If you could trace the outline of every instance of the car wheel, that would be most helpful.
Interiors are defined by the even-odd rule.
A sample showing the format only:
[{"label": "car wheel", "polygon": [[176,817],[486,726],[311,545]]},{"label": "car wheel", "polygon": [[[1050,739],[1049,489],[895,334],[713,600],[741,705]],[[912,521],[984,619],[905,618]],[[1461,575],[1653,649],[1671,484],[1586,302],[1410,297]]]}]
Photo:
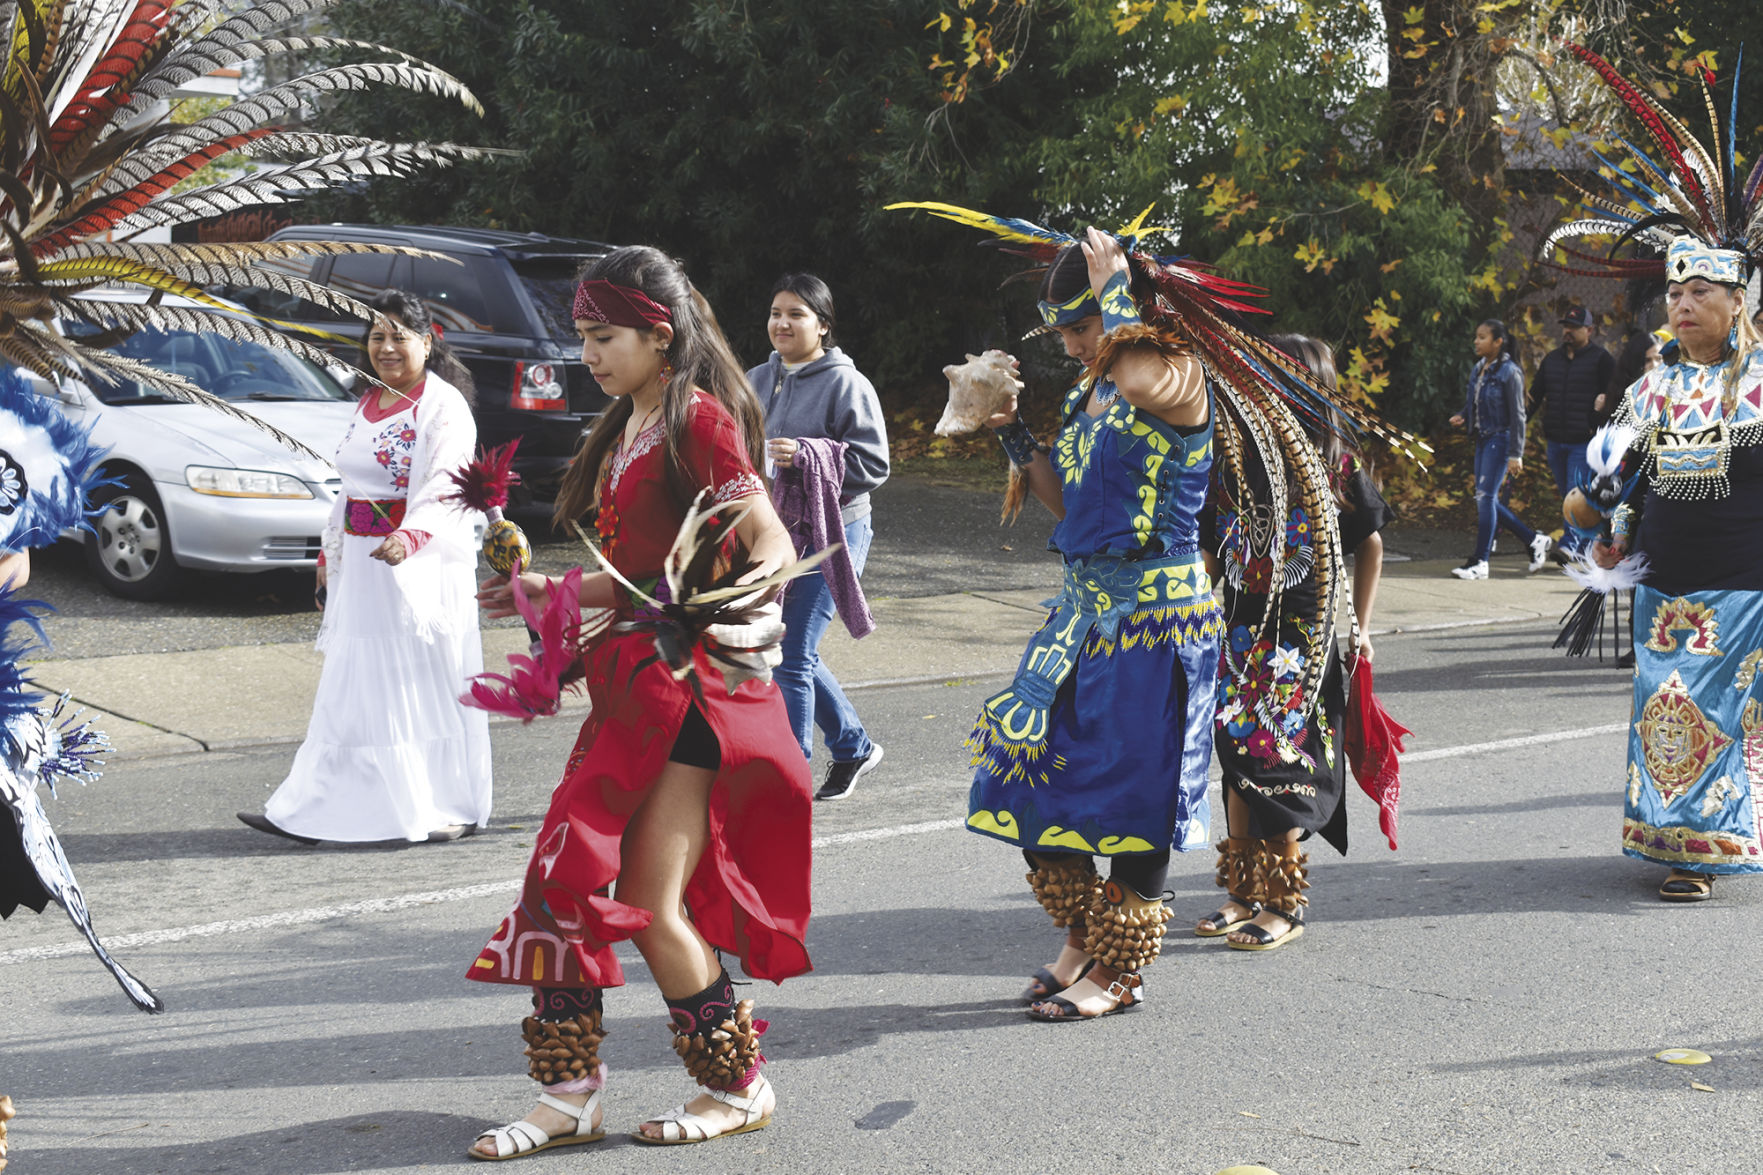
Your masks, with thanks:
[{"label": "car wheel", "polygon": [[92,495],[93,506],[104,508],[91,519],[95,533],[87,537],[85,546],[88,565],[102,586],[114,595],[137,600],[164,600],[175,588],[182,572],[173,557],[171,539],[160,500],[146,477],[132,473],[122,477],[120,485],[105,486]]}]

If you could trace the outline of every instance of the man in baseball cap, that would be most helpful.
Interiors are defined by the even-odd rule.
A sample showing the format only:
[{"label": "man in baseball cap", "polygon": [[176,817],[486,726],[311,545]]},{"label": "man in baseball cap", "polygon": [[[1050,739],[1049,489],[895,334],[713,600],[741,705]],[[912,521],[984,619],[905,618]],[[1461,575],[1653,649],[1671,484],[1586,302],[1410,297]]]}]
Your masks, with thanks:
[{"label": "man in baseball cap", "polygon": [[[1548,354],[1538,366],[1529,393],[1530,413],[1542,412],[1548,464],[1561,497],[1582,484],[1588,472],[1586,444],[1616,406],[1608,388],[1614,372],[1614,359],[1604,347],[1591,343],[1595,325],[1591,313],[1583,306],[1572,306],[1560,317],[1562,345]],[[1569,528],[1562,538],[1563,555],[1578,556],[1579,539]]]}]

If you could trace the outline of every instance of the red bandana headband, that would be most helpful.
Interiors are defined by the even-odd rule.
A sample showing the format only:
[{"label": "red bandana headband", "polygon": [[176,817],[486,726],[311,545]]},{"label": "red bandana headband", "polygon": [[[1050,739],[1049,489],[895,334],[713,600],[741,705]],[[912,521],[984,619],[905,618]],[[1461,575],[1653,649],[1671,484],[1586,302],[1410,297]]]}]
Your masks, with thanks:
[{"label": "red bandana headband", "polygon": [[582,282],[577,288],[572,309],[572,319],[589,321],[644,330],[663,324],[672,325],[672,313],[637,289],[598,279]]}]

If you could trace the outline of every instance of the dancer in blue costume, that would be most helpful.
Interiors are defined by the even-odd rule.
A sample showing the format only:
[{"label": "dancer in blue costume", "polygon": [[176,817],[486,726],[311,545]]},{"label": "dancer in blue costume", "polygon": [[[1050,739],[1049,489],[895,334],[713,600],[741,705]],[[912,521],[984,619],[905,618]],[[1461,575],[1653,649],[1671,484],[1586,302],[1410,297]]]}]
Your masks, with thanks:
[{"label": "dancer in blue costume", "polygon": [[[1005,420],[999,435],[1032,491],[1059,519],[1052,544],[1065,558],[1065,584],[1048,620],[1032,639],[1012,687],[988,701],[970,740],[976,769],[968,827],[1023,848],[1031,865],[1030,884],[1069,937],[1059,959],[1030,983],[1031,1014],[1048,1019],[1095,1016],[1133,1006],[1143,997],[1141,970],[1155,954],[1167,916],[1161,896],[1171,848],[1191,849],[1207,840],[1206,784],[1221,617],[1199,549],[1196,517],[1205,500],[1212,459],[1211,401],[1199,360],[1128,351],[1105,373],[1081,381],[1065,398],[1062,428],[1050,454],[1039,452],[1018,420]],[[1095,365],[1104,335],[1141,322],[1129,293],[1126,257],[1117,241],[1092,229],[1084,245],[1067,247],[1044,280],[1040,309],[1073,358]],[[1114,921],[1093,916],[1098,890],[1104,905],[1128,918],[1126,942],[1090,942]],[[1097,853],[1113,861],[1111,880],[1104,886],[1091,863]]]},{"label": "dancer in blue costume", "polygon": [[[1636,665],[1629,731],[1622,846],[1626,855],[1672,867],[1658,892],[1666,902],[1699,902],[1712,897],[1716,876],[1763,873],[1763,574],[1763,342],[1745,309],[1746,289],[1763,252],[1763,165],[1743,179],[1735,167],[1738,77],[1723,127],[1708,76],[1704,76],[1705,106],[1713,118],[1712,149],[1698,142],[1654,100],[1594,54],[1575,45],[1573,53],[1596,70],[1654,138],[1662,164],[1625,139],[1636,164],[1605,169],[1616,198],[1584,197],[1585,214],[1551,233],[1548,246],[1574,236],[1617,238],[1604,257],[1566,248],[1579,270],[1616,278],[1665,278],[1668,323],[1676,337],[1661,366],[1629,386],[1608,429],[1588,445],[1588,458],[1602,474],[1611,455],[1627,451],[1620,475],[1608,479],[1627,488],[1610,517],[1611,538],[1590,548],[1591,563],[1568,570],[1594,593],[1635,588],[1633,618]],[[1615,251],[1630,240],[1664,255],[1618,259]]]},{"label": "dancer in blue costume", "polygon": [[[1157,959],[1168,916],[1161,897],[1170,854],[1206,844],[1208,815],[1205,795],[1222,619],[1199,547],[1198,523],[1216,450],[1226,482],[1248,501],[1244,472],[1253,463],[1273,472],[1268,507],[1283,515],[1288,482],[1308,501],[1326,496],[1328,472],[1304,435],[1304,423],[1327,421],[1331,407],[1357,427],[1410,450],[1418,444],[1350,404],[1334,405],[1307,368],[1235,322],[1263,292],[1219,275],[1189,258],[1156,256],[1139,249],[1144,214],[1115,236],[1090,229],[1084,242],[1037,226],[938,203],[901,204],[986,231],[1047,266],[1038,300],[1044,323],[1089,370],[1065,402],[1059,434],[1050,451],[1037,443],[1011,405],[991,423],[1013,465],[1013,488],[1023,484],[1059,518],[1053,545],[1065,558],[1064,587],[1009,688],[988,700],[969,740],[975,770],[968,827],[1021,848],[1030,863],[1030,887],[1067,939],[1057,961],[1037,972],[1024,996],[1037,1020],[1094,1019],[1143,1002],[1143,969]],[[1319,697],[1342,575],[1338,530],[1326,514],[1316,534],[1317,594],[1305,656],[1304,696]],[[1097,854],[1111,859],[1106,883],[1093,864]]]}]

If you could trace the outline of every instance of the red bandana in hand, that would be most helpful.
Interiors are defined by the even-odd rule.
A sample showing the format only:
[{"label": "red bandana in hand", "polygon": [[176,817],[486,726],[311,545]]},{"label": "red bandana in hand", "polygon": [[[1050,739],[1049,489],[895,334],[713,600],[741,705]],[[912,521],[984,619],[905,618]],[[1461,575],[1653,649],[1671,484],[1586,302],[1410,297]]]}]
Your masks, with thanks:
[{"label": "red bandana in hand", "polygon": [[1400,793],[1398,753],[1404,749],[1403,739],[1413,733],[1392,718],[1374,695],[1372,666],[1362,658],[1357,658],[1353,669],[1349,703],[1344,724],[1345,750],[1355,777],[1364,792],[1380,806],[1379,823],[1392,851],[1396,849],[1397,811]]}]

